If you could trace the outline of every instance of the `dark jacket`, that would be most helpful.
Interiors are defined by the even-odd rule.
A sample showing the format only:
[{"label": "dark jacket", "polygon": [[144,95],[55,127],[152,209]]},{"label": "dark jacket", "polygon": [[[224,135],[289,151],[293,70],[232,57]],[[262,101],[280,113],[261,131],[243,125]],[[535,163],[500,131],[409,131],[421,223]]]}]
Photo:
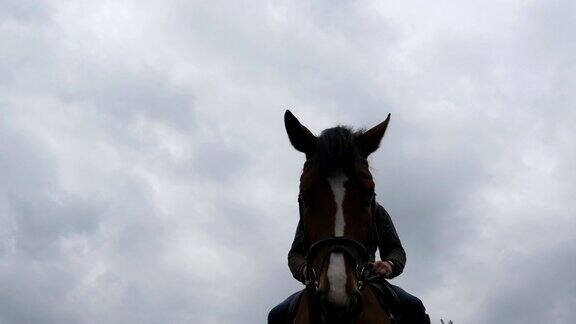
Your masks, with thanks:
[{"label": "dark jacket", "polygon": [[[394,265],[391,277],[395,277],[401,274],[404,268],[406,261],[406,254],[390,217],[386,210],[381,205],[377,204],[374,217],[375,222],[374,226],[376,233],[374,233],[374,240],[367,247],[373,262],[375,258],[376,247],[379,251],[381,260],[390,260]],[[304,235],[301,225],[299,221],[291,248],[288,254],[288,265],[294,277],[300,282],[304,283],[304,278],[303,269],[306,262],[305,257],[309,247],[307,242],[305,242]]]}]

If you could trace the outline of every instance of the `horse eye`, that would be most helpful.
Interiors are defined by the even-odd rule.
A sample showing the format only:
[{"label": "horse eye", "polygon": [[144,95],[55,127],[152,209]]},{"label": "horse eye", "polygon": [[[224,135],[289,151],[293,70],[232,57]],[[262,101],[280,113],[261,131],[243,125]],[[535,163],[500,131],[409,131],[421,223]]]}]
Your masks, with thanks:
[{"label": "horse eye", "polygon": [[364,204],[368,207],[370,207],[372,203],[374,198],[374,194],[372,193],[365,195],[364,202]]}]

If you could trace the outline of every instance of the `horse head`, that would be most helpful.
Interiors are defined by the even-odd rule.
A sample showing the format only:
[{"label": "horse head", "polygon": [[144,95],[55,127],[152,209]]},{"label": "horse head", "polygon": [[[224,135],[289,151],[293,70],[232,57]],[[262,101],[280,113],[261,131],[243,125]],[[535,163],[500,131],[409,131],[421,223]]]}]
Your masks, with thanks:
[{"label": "horse head", "polygon": [[290,111],[286,111],[284,118],[286,130],[291,143],[297,150],[305,154],[306,158],[300,180],[300,219],[305,238],[310,247],[307,257],[307,272],[319,307],[324,317],[329,316],[334,319],[329,322],[337,322],[358,313],[362,307],[361,293],[361,274],[369,259],[366,248],[373,238],[374,183],[367,160],[368,156],[378,148],[388,125],[390,115],[381,123],[366,131],[354,131],[348,127],[340,126],[324,130],[319,136],[315,136],[310,130],[300,123]]}]

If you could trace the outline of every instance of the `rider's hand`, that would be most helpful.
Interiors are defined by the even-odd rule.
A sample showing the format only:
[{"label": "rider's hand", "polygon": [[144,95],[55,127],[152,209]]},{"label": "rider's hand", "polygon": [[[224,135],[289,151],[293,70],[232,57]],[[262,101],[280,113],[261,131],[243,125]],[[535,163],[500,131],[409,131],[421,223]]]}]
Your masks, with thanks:
[{"label": "rider's hand", "polygon": [[393,264],[389,261],[375,261],[372,265],[372,269],[378,274],[384,277],[384,278],[388,278],[392,275],[393,269]]}]

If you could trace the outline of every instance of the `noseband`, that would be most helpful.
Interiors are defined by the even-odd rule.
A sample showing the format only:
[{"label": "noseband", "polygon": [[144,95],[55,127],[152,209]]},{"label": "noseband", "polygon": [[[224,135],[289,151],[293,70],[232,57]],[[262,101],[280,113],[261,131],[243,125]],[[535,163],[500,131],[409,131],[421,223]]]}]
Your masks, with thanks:
[{"label": "noseband", "polygon": [[[316,292],[319,290],[319,277],[313,263],[315,258],[322,249],[327,249],[321,263],[320,269],[323,268],[329,255],[335,252],[339,252],[349,256],[355,261],[356,267],[356,278],[361,279],[369,262],[370,258],[368,251],[363,244],[355,240],[343,237],[330,237],[318,241],[311,245],[306,256],[307,268],[309,272],[307,285],[311,284]],[[363,286],[363,283],[359,279],[358,284],[360,290]]]}]

